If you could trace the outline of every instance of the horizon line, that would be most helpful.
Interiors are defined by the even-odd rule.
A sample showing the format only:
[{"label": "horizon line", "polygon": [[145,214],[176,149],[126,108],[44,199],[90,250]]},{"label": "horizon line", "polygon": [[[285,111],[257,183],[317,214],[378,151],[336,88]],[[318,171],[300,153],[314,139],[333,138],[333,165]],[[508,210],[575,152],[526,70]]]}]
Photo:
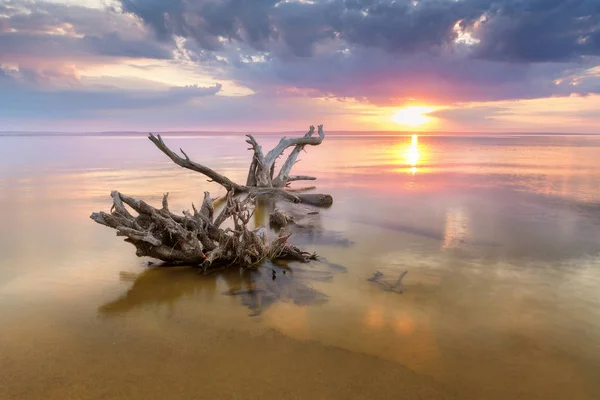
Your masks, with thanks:
[{"label": "horizon line", "polygon": [[[217,134],[261,134],[265,135],[288,134],[300,134],[306,132],[302,130],[284,130],[280,131],[240,130],[170,130],[164,131],[126,130],[90,131],[45,131],[23,130],[7,130],[5,131],[0,131],[0,136],[31,136],[38,135],[61,136],[83,136],[133,134],[134,135],[147,135],[151,133],[164,135],[183,134],[194,134],[198,135]],[[600,135],[600,132],[593,133],[575,132],[548,132],[526,131],[408,131],[386,130],[329,130],[325,134],[357,136],[363,134],[384,134],[387,136],[402,136],[406,135],[429,136],[474,135],[480,135],[484,136],[491,135],[560,135],[583,136],[593,136]]]}]

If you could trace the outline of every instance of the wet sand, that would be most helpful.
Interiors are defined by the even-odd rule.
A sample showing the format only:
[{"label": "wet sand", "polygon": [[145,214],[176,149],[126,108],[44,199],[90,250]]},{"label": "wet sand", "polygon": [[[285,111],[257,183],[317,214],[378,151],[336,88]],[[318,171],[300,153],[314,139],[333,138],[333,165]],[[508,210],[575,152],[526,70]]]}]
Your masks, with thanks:
[{"label": "wet sand", "polygon": [[[456,398],[431,378],[418,374],[393,362],[315,343],[289,339],[273,331],[248,333],[230,329],[216,329],[207,324],[199,330],[197,326],[171,321],[175,327],[166,327],[134,337],[121,331],[117,325],[103,332],[101,337],[92,334],[85,338],[71,339],[49,329],[37,343],[25,343],[17,335],[7,351],[3,351],[0,393],[1,399],[168,399],[196,398],[201,399],[361,399],[369,398],[386,399],[449,399]],[[31,336],[30,330],[44,329],[43,326],[32,325],[14,333]],[[107,339],[113,344],[106,349]]]}]

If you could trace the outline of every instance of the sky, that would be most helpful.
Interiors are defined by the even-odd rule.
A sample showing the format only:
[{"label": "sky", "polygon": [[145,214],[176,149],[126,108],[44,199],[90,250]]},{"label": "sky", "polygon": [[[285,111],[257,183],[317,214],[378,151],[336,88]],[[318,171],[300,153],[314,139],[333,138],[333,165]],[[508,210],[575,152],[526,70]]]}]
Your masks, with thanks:
[{"label": "sky", "polygon": [[539,132],[600,133],[600,0],[54,0],[50,1],[0,0],[0,131],[179,131],[183,130],[260,131],[304,130],[311,124],[324,124],[327,130],[473,132]]}]

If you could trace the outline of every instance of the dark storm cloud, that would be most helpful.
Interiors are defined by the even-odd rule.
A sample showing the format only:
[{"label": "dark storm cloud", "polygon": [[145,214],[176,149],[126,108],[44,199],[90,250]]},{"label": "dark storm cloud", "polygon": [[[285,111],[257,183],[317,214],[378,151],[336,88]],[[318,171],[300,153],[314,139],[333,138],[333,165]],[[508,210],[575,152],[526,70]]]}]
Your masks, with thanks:
[{"label": "dark storm cloud", "polygon": [[155,43],[142,40],[132,40],[124,39],[116,32],[104,35],[96,36],[90,35],[79,38],[75,37],[52,35],[43,35],[27,33],[6,33],[0,33],[0,60],[8,58],[17,60],[28,57],[51,59],[64,59],[83,58],[99,56],[138,58],[168,59],[172,57],[171,50]]},{"label": "dark storm cloud", "polygon": [[241,0],[208,0],[176,1],[167,5],[154,0],[122,0],[124,10],[136,14],[163,36],[169,33],[192,38],[206,50],[218,50],[222,48],[222,38],[243,42],[260,51],[272,50],[277,42],[284,43],[292,55],[307,57],[313,54],[315,44],[328,39],[338,38],[352,44],[385,48],[390,51],[411,50],[420,50],[441,45],[452,40],[453,35],[452,28],[458,19],[478,12],[466,9],[462,2],[446,1],[425,1],[414,7],[410,1],[345,1],[339,0],[306,2],[266,0],[249,1]]},{"label": "dark storm cloud", "polygon": [[426,0],[422,1],[353,1],[351,7],[346,6],[340,15],[338,22],[334,25],[342,38],[346,39],[349,43],[372,47],[382,48],[391,52],[410,52],[435,50],[452,42],[455,36],[453,29],[458,20],[470,21],[480,15],[485,8],[479,2],[467,1]]},{"label": "dark storm cloud", "polygon": [[269,13],[277,2],[273,0],[254,0],[250,2],[244,0],[222,1],[193,1],[175,0],[166,2],[161,0],[122,0],[123,11],[134,13],[155,29],[161,37],[168,38],[171,34],[194,38],[202,48],[209,50],[217,50],[222,48],[220,37],[237,40],[244,40],[251,44],[257,49],[263,49],[272,32],[272,26],[269,20]]},{"label": "dark storm cloud", "polygon": [[172,49],[159,46],[155,43],[145,40],[124,40],[118,33],[114,32],[101,36],[85,36],[81,41],[82,48],[86,49],[95,54],[118,57],[139,58],[166,59],[172,58]]},{"label": "dark storm cloud", "polygon": [[319,0],[308,2],[264,0],[177,0],[169,3],[156,0],[122,0],[123,10],[136,14],[164,37],[174,34],[195,39],[203,49],[218,50],[223,47],[219,37],[244,42],[256,50],[263,51],[274,48],[274,43],[283,41],[291,53],[297,56],[311,56],[317,43],[335,37],[351,45],[381,48],[391,52],[427,52],[451,45],[458,34],[454,28],[457,23],[466,31],[472,31],[481,41],[473,49],[477,57],[493,60],[516,61],[564,61],[587,55],[600,55],[600,2],[596,0],[461,0]]},{"label": "dark storm cloud", "polygon": [[184,29],[185,22],[182,15],[187,12],[183,0],[174,0],[170,1],[158,0],[121,0],[124,11],[132,13],[138,16],[149,25],[153,27],[160,37],[165,38],[169,38],[171,34],[176,34],[180,35]]},{"label": "dark storm cloud", "polygon": [[594,0],[530,0],[526,1],[506,0],[492,3],[485,15],[486,19],[478,30],[478,35],[481,41],[476,50],[476,56],[487,59],[525,62],[562,61],[575,59],[581,56],[600,55],[600,1]]}]

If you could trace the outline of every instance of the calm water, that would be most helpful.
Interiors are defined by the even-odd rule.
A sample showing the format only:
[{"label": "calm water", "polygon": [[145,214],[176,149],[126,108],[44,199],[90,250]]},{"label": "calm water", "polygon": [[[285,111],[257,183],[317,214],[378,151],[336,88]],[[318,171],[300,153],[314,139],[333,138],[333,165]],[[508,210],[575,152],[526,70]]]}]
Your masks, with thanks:
[{"label": "calm water", "polygon": [[[0,247],[0,399],[200,398],[243,399],[333,398],[448,399],[600,399],[600,141],[600,137],[571,136],[417,137],[329,136],[320,147],[308,148],[294,172],[318,176],[318,191],[334,195],[334,205],[309,221],[312,227],[293,236],[297,244],[347,268],[347,272],[333,269],[331,279],[300,279],[323,265],[294,266],[299,281],[327,296],[316,302],[302,302],[286,294],[273,303],[223,295],[228,290],[243,287],[251,281],[283,286],[285,282],[235,272],[204,277],[189,269],[153,269],[110,230],[90,221],[90,213],[111,208],[110,191],[114,189],[159,204],[163,192],[170,192],[171,210],[182,210],[200,202],[204,189],[221,196],[224,191],[195,173],[177,168],[143,136],[103,137],[0,137],[0,205],[2,212]],[[190,156],[243,183],[250,157],[242,136],[171,136],[164,138],[174,148],[183,147]],[[388,292],[366,280],[377,270],[392,278],[407,269],[403,294]],[[264,224],[269,210],[261,207],[255,215],[255,224]],[[264,147],[271,147],[277,138],[266,136],[259,138]]]}]

